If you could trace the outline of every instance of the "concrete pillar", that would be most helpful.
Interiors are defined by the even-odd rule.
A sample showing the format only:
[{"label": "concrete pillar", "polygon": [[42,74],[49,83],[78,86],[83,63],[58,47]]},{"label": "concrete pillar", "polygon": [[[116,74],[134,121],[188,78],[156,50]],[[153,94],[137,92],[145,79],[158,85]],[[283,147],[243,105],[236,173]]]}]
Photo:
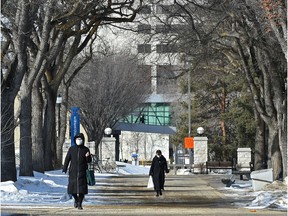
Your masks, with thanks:
[{"label": "concrete pillar", "polygon": [[206,171],[206,162],[208,159],[208,138],[206,137],[194,137],[194,173],[205,173]]},{"label": "concrete pillar", "polygon": [[99,151],[99,159],[102,160],[106,160],[106,158],[110,158],[110,161],[115,161],[115,143],[116,139],[113,137],[103,137],[101,143]]},{"label": "concrete pillar", "polygon": [[238,148],[237,151],[237,164],[236,166],[237,170],[242,171],[250,171],[251,154],[251,148]]}]

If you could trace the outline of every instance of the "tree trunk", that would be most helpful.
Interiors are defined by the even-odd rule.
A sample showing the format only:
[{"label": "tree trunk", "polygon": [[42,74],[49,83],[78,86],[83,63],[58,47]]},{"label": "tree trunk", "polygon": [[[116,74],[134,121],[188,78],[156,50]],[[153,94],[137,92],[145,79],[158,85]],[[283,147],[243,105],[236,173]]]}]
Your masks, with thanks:
[{"label": "tree trunk", "polygon": [[4,91],[3,93],[2,91],[1,100],[1,182],[10,180],[15,182],[16,180],[17,182],[17,177],[15,159],[15,155],[14,132],[15,127],[14,120],[14,101],[15,97],[12,96],[8,91],[9,90]]},{"label": "tree trunk", "polygon": [[[239,53],[242,59],[243,63],[244,69],[249,86],[253,95],[255,106],[257,110],[261,117],[268,127],[269,132],[268,135],[268,167],[273,169],[274,179],[279,179],[283,168],[281,162],[282,164],[281,154],[279,145],[278,128],[279,130],[278,123],[279,123],[277,117],[279,113],[279,110],[277,110],[277,105],[275,108],[275,101],[278,101],[277,95],[278,91],[275,85],[278,79],[276,80],[271,79],[271,74],[276,72],[273,67],[269,58],[267,58],[268,55],[265,56],[266,53],[259,49],[258,52],[259,59],[254,58],[258,65],[261,70],[263,77],[263,91],[261,95],[263,98],[264,104],[260,99],[260,92],[257,88],[253,79],[252,72],[249,66],[249,58],[245,54],[242,46],[238,40]],[[250,52],[250,53],[253,58],[254,54]],[[250,51],[254,51],[251,48]],[[276,84],[278,85],[281,83]]]},{"label": "tree trunk", "polygon": [[282,170],[282,163],[281,154],[279,146],[278,133],[277,129],[274,128],[276,127],[272,125],[274,124],[269,124],[271,125],[268,125],[269,130],[268,143],[268,168],[272,168],[273,170],[273,175],[275,180],[277,180],[280,178]]},{"label": "tree trunk", "polygon": [[34,87],[32,91],[32,99],[33,103],[32,110],[32,150],[33,170],[34,170],[38,172],[44,173],[45,170],[44,165],[44,155],[43,132],[43,101],[41,93],[39,90],[39,83],[40,85],[39,81]]},{"label": "tree trunk", "polygon": [[[96,138],[96,134],[90,134],[90,140],[95,142],[95,152],[90,152],[93,154],[97,155],[99,158],[99,145],[101,145],[101,140],[100,142],[96,140],[99,140]],[[87,133],[89,133],[88,131]]]},{"label": "tree trunk", "polygon": [[[34,176],[33,172],[32,157],[32,149],[31,128],[31,119],[32,115],[31,114],[32,110],[31,105],[31,92],[24,86],[21,89],[21,99],[20,120],[20,170],[19,175],[22,176]],[[24,81],[23,85],[25,85]]]},{"label": "tree trunk", "polygon": [[259,115],[259,114],[255,108],[254,109],[254,114],[256,122],[256,128],[255,143],[254,162],[254,169],[257,170],[267,168],[266,160],[267,162],[267,149],[265,143],[265,122],[263,121]]},{"label": "tree trunk", "polygon": [[[283,75],[286,76],[283,72],[286,68],[287,71],[287,64],[280,65],[274,58],[274,56],[270,56],[271,54],[267,52],[264,53],[268,56],[266,58],[271,61],[265,61],[270,63],[269,68],[270,73],[268,73],[269,77],[271,81],[273,94],[273,104],[276,111],[275,117],[277,124],[275,122],[274,128],[277,132],[278,136],[277,138],[278,142],[278,147],[275,148],[280,150],[280,156],[279,156],[277,152],[276,156],[281,158],[276,161],[282,160],[282,166],[283,176],[287,176],[287,88],[285,88],[285,83]],[[283,61],[284,63],[284,56]]]},{"label": "tree trunk", "polygon": [[[222,133],[222,137],[223,153],[223,157],[224,161],[229,160],[229,157],[227,149],[227,137],[226,124],[225,120],[221,118],[220,121],[220,126]],[[220,112],[221,114],[225,114],[226,110],[226,104],[227,94],[225,86],[223,86],[222,89],[222,93],[219,97],[219,104]]]},{"label": "tree trunk", "polygon": [[[278,118],[279,128],[279,145],[281,152],[282,157],[283,171],[283,177],[286,177],[287,175],[287,115],[288,114],[284,113],[280,115],[282,116]],[[287,109],[287,103],[286,105],[286,111]]]},{"label": "tree trunk", "polygon": [[55,102],[57,102],[53,100],[56,98],[51,96],[53,95],[47,89],[46,93],[47,97],[47,103],[44,116],[44,130],[43,134],[44,142],[44,151],[45,149],[44,157],[44,161],[45,171],[53,170],[54,169],[55,161],[56,148],[55,143]]},{"label": "tree trunk", "polygon": [[19,91],[23,77],[26,71],[27,50],[27,41],[26,39],[28,30],[27,21],[29,17],[28,15],[29,9],[29,5],[27,1],[18,1],[16,6],[17,10],[15,15],[15,19],[18,25],[17,27],[13,28],[13,35],[14,47],[16,51],[16,56],[14,60],[11,65],[9,75],[4,85],[1,85],[1,181],[7,181],[9,180],[16,181],[17,177],[15,159],[14,128],[15,130],[14,117],[14,101],[18,91]]}]

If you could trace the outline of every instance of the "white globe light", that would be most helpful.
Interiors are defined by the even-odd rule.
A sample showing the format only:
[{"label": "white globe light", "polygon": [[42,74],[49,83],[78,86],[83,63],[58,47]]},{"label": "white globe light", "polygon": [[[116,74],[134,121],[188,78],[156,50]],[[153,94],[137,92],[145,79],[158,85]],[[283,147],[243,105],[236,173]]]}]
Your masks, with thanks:
[{"label": "white globe light", "polygon": [[62,102],[62,98],[59,94],[56,99],[56,104],[61,104]]},{"label": "white globe light", "polygon": [[106,135],[110,135],[112,133],[112,129],[110,128],[106,128],[104,131],[104,132]]},{"label": "white globe light", "polygon": [[200,135],[204,133],[204,128],[202,127],[198,127],[197,129],[197,133]]}]

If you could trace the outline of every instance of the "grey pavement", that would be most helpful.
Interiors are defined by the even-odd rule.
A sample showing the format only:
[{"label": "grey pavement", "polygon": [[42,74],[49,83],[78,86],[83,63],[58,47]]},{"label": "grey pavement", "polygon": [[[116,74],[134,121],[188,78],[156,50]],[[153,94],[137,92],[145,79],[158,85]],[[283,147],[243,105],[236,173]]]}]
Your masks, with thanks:
[{"label": "grey pavement", "polygon": [[181,176],[168,174],[166,178],[165,189],[162,196],[156,197],[152,189],[146,188],[148,176],[138,175],[109,177],[105,176],[96,179],[97,183],[96,186],[89,186],[89,194],[84,198],[90,202],[83,202],[83,210],[75,209],[71,203],[71,207],[63,206],[44,205],[39,206],[35,205],[28,208],[24,206],[1,206],[1,215],[5,216],[12,215],[112,215],[192,215],[287,215],[287,212],[273,209],[250,209],[238,207],[241,202],[243,206],[253,200],[253,197],[242,196],[237,195],[228,197],[223,194],[223,189],[224,185],[221,183],[222,175],[185,175]]}]

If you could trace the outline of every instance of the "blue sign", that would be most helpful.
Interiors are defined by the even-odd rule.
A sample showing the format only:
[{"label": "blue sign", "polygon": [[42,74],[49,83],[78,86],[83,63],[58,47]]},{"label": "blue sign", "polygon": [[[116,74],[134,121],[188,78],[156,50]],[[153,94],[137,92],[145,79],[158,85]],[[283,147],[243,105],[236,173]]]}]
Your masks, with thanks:
[{"label": "blue sign", "polygon": [[76,136],[79,132],[80,134],[80,117],[78,111],[81,109],[77,107],[72,107],[71,110],[72,111],[70,121],[70,130],[71,142],[71,146],[74,146],[75,145],[74,140],[75,134]]}]

